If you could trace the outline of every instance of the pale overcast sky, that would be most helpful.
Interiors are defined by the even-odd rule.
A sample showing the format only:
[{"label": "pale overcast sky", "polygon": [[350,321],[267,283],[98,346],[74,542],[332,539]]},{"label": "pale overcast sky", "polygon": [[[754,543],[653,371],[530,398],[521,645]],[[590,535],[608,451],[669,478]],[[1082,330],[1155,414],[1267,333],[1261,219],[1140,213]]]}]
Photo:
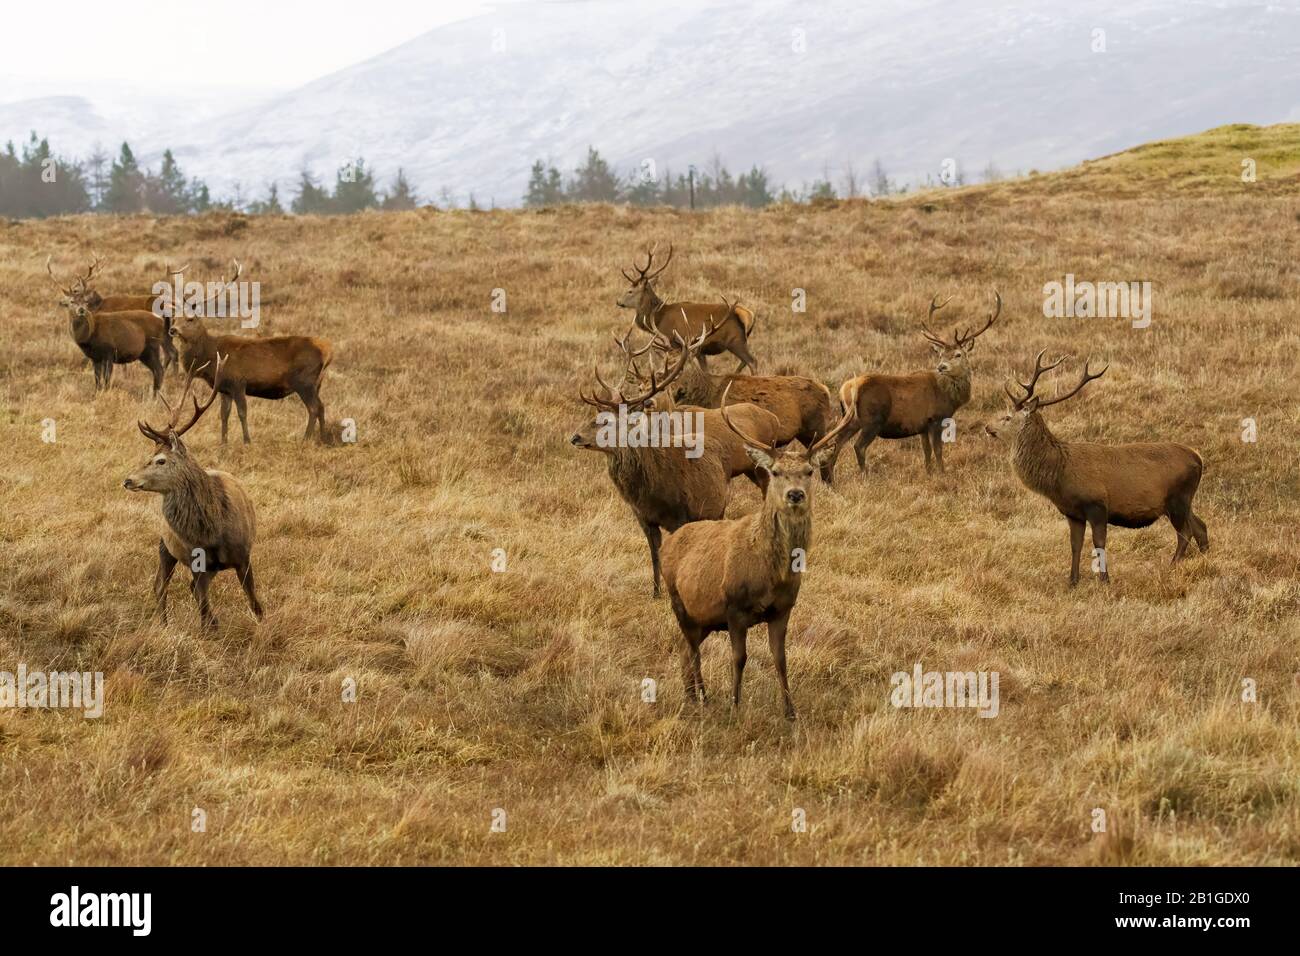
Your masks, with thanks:
[{"label": "pale overcast sky", "polygon": [[493,5],[477,0],[199,0],[62,0],[53,6],[35,2],[6,3],[3,15],[5,33],[0,73],[0,103],[32,94],[84,93],[90,84],[102,83],[183,94],[225,88],[252,91],[291,88],[386,51],[436,26],[489,10]]}]

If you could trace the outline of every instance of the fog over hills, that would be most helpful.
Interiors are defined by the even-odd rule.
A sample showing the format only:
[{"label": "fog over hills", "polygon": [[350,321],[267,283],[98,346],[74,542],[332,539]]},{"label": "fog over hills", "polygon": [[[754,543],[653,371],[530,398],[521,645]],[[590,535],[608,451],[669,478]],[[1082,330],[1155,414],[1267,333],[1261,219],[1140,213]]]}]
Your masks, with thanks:
[{"label": "fog over hills", "polygon": [[951,156],[972,176],[992,162],[1004,173],[1055,168],[1138,144],[1233,122],[1268,124],[1300,118],[1300,5],[1247,0],[1122,0],[1020,2],[723,0],[647,5],[633,0],[500,3],[492,13],[436,28],[391,51],[290,91],[223,111],[213,101],[188,109],[162,98],[129,102],[86,96],[0,97],[0,137],[22,139],[34,128],[49,136],[60,154],[86,155],[97,141],[113,152],[124,137],[147,164],[170,145],[188,174],[205,178],[219,196],[239,182],[245,196],[260,195],[274,179],[287,194],[303,166],[326,180],[348,158],[362,154],[385,182],[402,166],[423,197],[435,199],[444,187],[462,201],[472,191],[481,203],[518,204],[533,160],[547,157],[569,170],[593,144],[623,172],[652,159],[658,171],[706,165],[717,152],[734,172],[758,163],[775,182],[797,185],[826,175],[840,182],[849,161],[864,175],[877,157],[896,180],[921,181]]}]

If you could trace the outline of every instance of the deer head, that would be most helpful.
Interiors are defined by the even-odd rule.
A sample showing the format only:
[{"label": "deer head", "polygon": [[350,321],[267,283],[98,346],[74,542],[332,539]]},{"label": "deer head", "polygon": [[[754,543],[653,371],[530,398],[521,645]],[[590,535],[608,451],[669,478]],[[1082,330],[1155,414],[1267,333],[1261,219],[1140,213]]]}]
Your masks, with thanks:
[{"label": "deer head", "polygon": [[779,509],[787,509],[799,515],[810,507],[813,477],[833,454],[840,434],[853,419],[852,411],[846,413],[836,425],[809,448],[796,452],[790,444],[782,451],[743,432],[731,419],[727,412],[727,399],[731,383],[723,391],[720,410],[726,426],[744,442],[747,454],[769,477],[764,501]]},{"label": "deer head", "polygon": [[66,288],[52,271],[52,254],[47,257],[46,267],[50,280],[62,294],[61,305],[68,307],[85,302],[88,296],[88,284],[103,261],[98,255],[92,255],[92,263],[84,275],[77,275]]},{"label": "deer head", "polygon": [[[174,407],[163,399],[171,413],[168,423],[160,430],[143,421],[136,422],[140,432],[155,444],[154,453],[148,461],[124,480],[123,487],[130,491],[146,491],[165,494],[185,482],[185,471],[198,467],[190,458],[180,437],[193,427],[212,404],[217,394],[223,357],[217,356],[212,388],[207,399],[201,405],[197,397],[190,395],[196,370],[191,370],[186,376],[179,400]],[[179,417],[185,409],[186,398],[192,398],[193,411],[185,425],[179,425]]]},{"label": "deer head", "polygon": [[[195,296],[187,295],[181,303],[169,303],[174,314],[170,326],[170,334],[190,346],[208,336],[204,320],[209,305],[219,297],[238,280],[242,272],[242,264],[234,259],[235,273],[227,282],[224,274],[215,292],[210,293],[206,300],[200,300]],[[185,287],[183,280],[184,267],[170,273],[179,277],[178,282],[181,288]],[[210,289],[214,283],[208,283],[206,287]]]},{"label": "deer head", "polygon": [[625,414],[652,411],[669,397],[663,393],[681,373],[691,353],[691,348],[703,342],[703,336],[680,349],[674,364],[661,370],[651,365],[648,384],[640,384],[640,379],[635,370],[635,357],[645,350],[629,356],[623,380],[619,387],[612,387],[602,379],[598,369],[593,368],[593,374],[599,389],[588,395],[583,389],[578,392],[583,402],[597,409],[597,414],[588,418],[570,438],[570,443],[579,448],[611,453],[615,450],[597,441],[597,432],[607,424],[607,416],[621,411]]},{"label": "deer head", "polygon": [[951,297],[940,303],[936,295],[933,299],[929,307],[926,321],[922,326],[924,335],[939,359],[935,369],[941,374],[959,376],[969,376],[969,356],[974,347],[976,339],[986,331],[1000,315],[1002,304],[1000,294],[995,290],[995,310],[989,314],[984,326],[973,332],[967,329],[962,329],[955,331],[951,340],[936,335],[929,327],[935,313],[951,301]]},{"label": "deer head", "polygon": [[622,308],[635,308],[640,316],[652,312],[657,299],[651,283],[666,269],[672,258],[673,248],[671,244],[666,258],[658,268],[654,268],[654,258],[657,248],[657,244],[646,252],[646,263],[643,268],[634,262],[635,277],[626,270],[622,270],[622,274],[629,283],[629,287],[617,301],[617,305]]},{"label": "deer head", "polygon": [[1036,357],[1034,371],[1027,383],[1015,382],[1026,393],[1018,399],[1007,385],[1003,388],[1012,403],[1012,409],[986,425],[986,432],[993,437],[1013,441],[1017,438],[1028,422],[1039,410],[1064,401],[1079,393],[1087,383],[1104,375],[1109,366],[1094,374],[1089,371],[1090,359],[1085,362],[1078,384],[1071,391],[1044,401],[1035,393],[1036,385],[1043,374],[1060,366],[1065,360],[1065,355],[1048,365],[1042,363],[1047,349],[1042,349]]}]

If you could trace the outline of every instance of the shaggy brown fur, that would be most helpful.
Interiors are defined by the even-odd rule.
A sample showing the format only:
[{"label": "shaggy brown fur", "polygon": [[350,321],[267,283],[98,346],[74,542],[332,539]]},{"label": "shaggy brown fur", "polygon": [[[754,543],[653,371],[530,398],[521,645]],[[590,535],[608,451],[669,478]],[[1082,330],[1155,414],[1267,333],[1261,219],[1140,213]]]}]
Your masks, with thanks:
[{"label": "shaggy brown fur", "polygon": [[766,622],[785,714],[791,720],[795,715],[786,673],[785,638],[789,616],[797,598],[811,538],[813,470],[834,453],[835,429],[805,452],[778,454],[772,445],[759,442],[735,429],[728,406],[724,419],[745,442],[748,453],[769,476],[761,510],[749,516],[728,520],[696,521],[669,535],[663,549],[663,577],[682,635],[682,669],[687,693],[703,703],[704,689],[700,665],[700,644],[714,631],[727,630],[731,639],[733,671],[733,705],[739,707],[748,628]]},{"label": "shaggy brown fur", "polygon": [[[254,616],[261,618],[264,612],[256,593],[250,553],[255,539],[255,515],[252,501],[233,475],[217,470],[204,469],[191,457],[180,436],[196,422],[210,404],[214,393],[201,408],[195,401],[195,413],[189,424],[177,430],[174,417],[170,427],[160,432],[140,422],[140,431],[155,442],[155,450],[149,461],[123,481],[124,489],[161,493],[164,523],[159,544],[159,564],[154,586],[158,616],[166,620],[166,588],[178,562],[183,561],[192,571],[191,589],[199,609],[202,624],[211,630],[218,625],[209,603],[209,588],[216,573],[228,569],[235,570]],[[190,379],[176,408],[182,411]]]}]

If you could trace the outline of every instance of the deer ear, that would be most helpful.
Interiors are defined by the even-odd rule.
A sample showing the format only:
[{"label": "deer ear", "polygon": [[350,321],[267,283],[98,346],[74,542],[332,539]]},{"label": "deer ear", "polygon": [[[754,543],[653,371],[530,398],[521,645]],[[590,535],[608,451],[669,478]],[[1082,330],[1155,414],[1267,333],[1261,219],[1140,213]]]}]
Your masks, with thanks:
[{"label": "deer ear", "polygon": [[93,291],[87,296],[86,303],[92,310],[96,308],[102,303],[102,299],[97,291]]},{"label": "deer ear", "polygon": [[774,469],[775,462],[766,452],[746,444],[745,449],[746,452],[756,465],[770,472]]},{"label": "deer ear", "polygon": [[943,348],[937,344],[933,343],[931,345],[932,349],[936,355],[943,355]]},{"label": "deer ear", "polygon": [[1035,412],[1037,409],[1039,404],[1039,400],[1038,396],[1031,396],[1024,404],[1021,409],[1027,413],[1027,414]]},{"label": "deer ear", "polygon": [[173,432],[168,432],[168,442],[172,451],[176,453],[184,453],[184,446],[179,436]]},{"label": "deer ear", "polygon": [[815,468],[820,470],[825,463],[831,458],[835,450],[836,445],[834,442],[814,452],[810,457],[810,464]]}]

